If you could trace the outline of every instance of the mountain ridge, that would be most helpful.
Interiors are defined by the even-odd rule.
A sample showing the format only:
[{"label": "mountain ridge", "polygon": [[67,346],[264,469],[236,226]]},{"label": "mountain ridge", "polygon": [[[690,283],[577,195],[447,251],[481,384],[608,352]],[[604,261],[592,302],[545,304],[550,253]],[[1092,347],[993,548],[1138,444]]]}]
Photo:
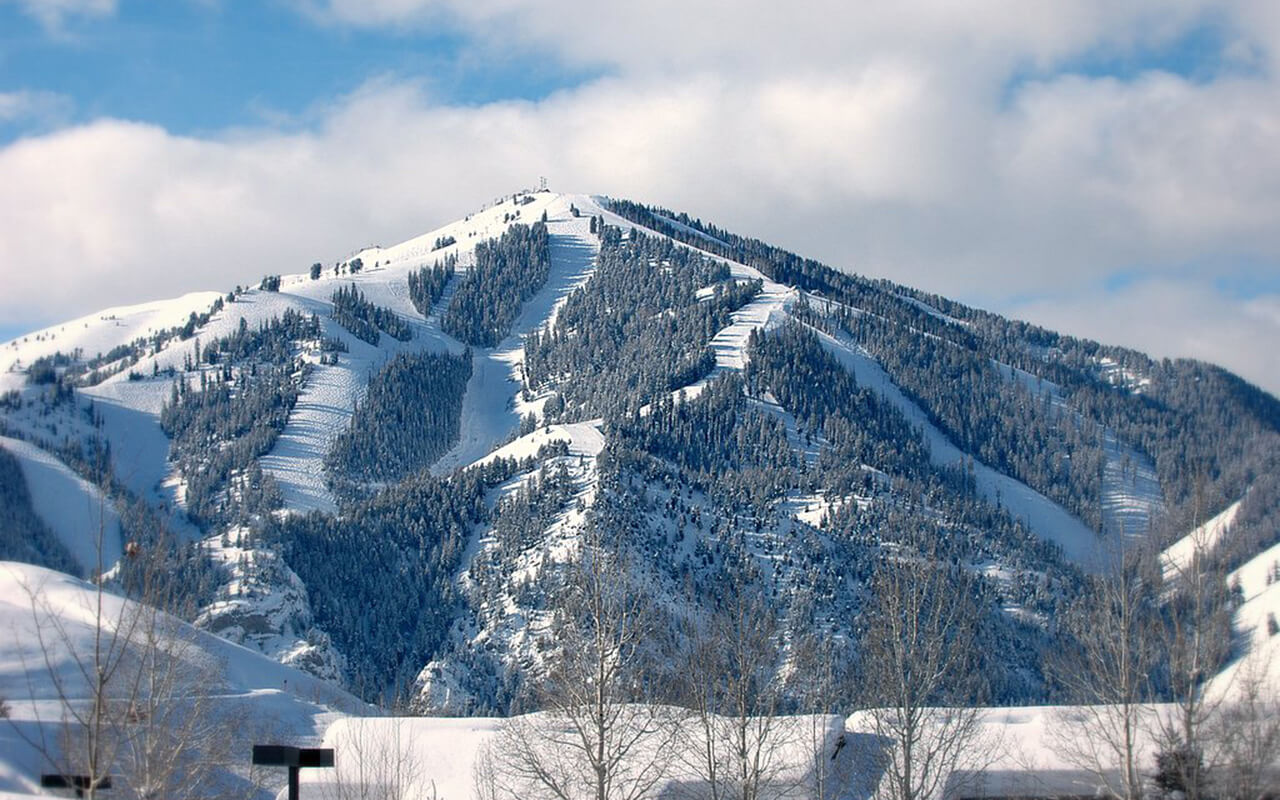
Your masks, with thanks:
[{"label": "mountain ridge", "polygon": [[[986,577],[992,637],[1005,637],[994,671],[1009,698],[1047,698],[1038,660],[1056,611],[1117,536],[1138,543],[1162,525],[1173,534],[1242,497],[1275,460],[1280,401],[1211,364],[1164,360],[1054,333],[885,281],[858,278],[678,213],[596,196],[524,192],[391,248],[371,247],[307,274],[267,276],[258,288],[110,310],[0,345],[3,432],[60,453],[102,442],[116,484],[201,545],[213,585],[205,607],[227,602],[234,577],[211,556],[225,539],[280,556],[279,588],[303,587],[267,647],[276,658],[319,643],[326,654],[302,659],[379,695],[414,693],[421,708],[457,713],[513,709],[547,653],[556,567],[590,530],[627,530],[638,579],[651,585],[672,620],[714,601],[714,583],[742,561],[794,626],[854,642],[863,580],[887,543],[918,547],[922,530],[936,534],[952,558]],[[362,634],[358,613],[399,603],[430,610],[426,620],[397,610],[387,631]],[[452,270],[422,311],[408,276],[436,268]],[[460,292],[495,345],[459,339]],[[375,558],[389,586],[359,594],[342,589],[362,582],[360,560]],[[497,296],[467,276],[483,272],[517,286]],[[466,381],[441,382],[442,364],[456,362]],[[400,639],[385,657],[351,656]],[[212,629],[235,627],[212,612],[201,619]],[[333,456],[343,436],[363,445]],[[1265,541],[1269,515],[1248,536]],[[522,277],[543,257],[545,277]],[[681,599],[678,583],[706,584]],[[236,423],[237,407],[263,410]]]}]

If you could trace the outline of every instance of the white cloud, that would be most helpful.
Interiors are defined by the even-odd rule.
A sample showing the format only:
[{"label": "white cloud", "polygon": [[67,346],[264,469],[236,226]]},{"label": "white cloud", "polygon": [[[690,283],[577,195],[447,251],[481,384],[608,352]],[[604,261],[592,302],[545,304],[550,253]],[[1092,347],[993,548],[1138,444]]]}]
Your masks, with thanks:
[{"label": "white cloud", "polygon": [[10,2],[16,4],[28,15],[36,19],[47,29],[55,32],[60,31],[68,18],[75,17],[104,17],[115,13],[117,6],[117,0],[0,0],[0,2]]},{"label": "white cloud", "polygon": [[[570,61],[607,64],[612,76],[532,102],[461,106],[435,105],[413,85],[376,82],[328,107],[313,130],[290,134],[266,127],[207,138],[180,138],[155,127],[104,120],[0,148],[0,236],[9,254],[0,317],[46,322],[107,305],[197,288],[223,288],[335,258],[372,241],[391,243],[461,215],[482,201],[550,175],[553,186],[618,195],[672,206],[809,255],[1002,311],[1020,309],[1051,322],[1053,305],[1014,307],[1017,296],[1066,296],[1062,320],[1098,320],[1095,338],[1143,347],[1158,339],[1186,354],[1235,365],[1276,391],[1280,381],[1258,372],[1274,339],[1221,331],[1266,331],[1267,301],[1239,302],[1220,296],[1199,308],[1165,286],[1193,286],[1196,270],[1228,270],[1243,281],[1267,285],[1280,266],[1280,162],[1273,145],[1280,133],[1280,89],[1268,70],[1198,82],[1156,72],[1129,81],[1050,74],[1010,87],[1011,76],[1088,49],[1131,48],[1173,39],[1207,12],[1208,1],[1042,3],[1031,16],[1019,0],[996,0],[960,8],[951,2],[762,4],[650,2],[642,14],[627,4],[476,2],[385,0],[357,4],[336,0],[311,9],[332,21],[377,25],[455,24],[496,31],[484,44],[545,48]],[[1271,4],[1238,3],[1237,37],[1261,64],[1274,58],[1280,22]],[[1136,275],[1150,302],[1126,303],[1124,313],[1102,294],[1083,295],[1117,272]],[[1167,307],[1207,320],[1200,339],[1143,334],[1142,322],[1172,326]],[[1113,308],[1126,325],[1083,314],[1091,308]]]},{"label": "white cloud", "polygon": [[336,24],[414,29],[451,25],[470,31],[483,41],[538,48],[570,62],[612,65],[627,74],[667,74],[714,69],[736,75],[802,68],[855,67],[905,52],[967,70],[1044,65],[1093,47],[1121,51],[1170,41],[1189,24],[1220,8],[1216,0],[1058,0],[1029,5],[1022,0],[891,0],[849,3],[844,0],[796,0],[786,3],[731,0],[649,0],[643,3],[601,3],[589,6],[573,0],[296,0],[295,4],[314,17]]},{"label": "white cloud", "polygon": [[1105,295],[1083,294],[1017,306],[1010,310],[1022,317],[1059,331],[1111,343],[1123,343],[1156,357],[1190,357],[1217,363],[1275,394],[1280,388],[1280,352],[1273,344],[1280,341],[1280,295],[1266,295],[1245,301],[1223,294],[1202,281],[1161,279],[1141,282]]},{"label": "white cloud", "polygon": [[9,123],[35,123],[39,125],[49,125],[63,122],[69,117],[72,107],[72,101],[67,96],[52,92],[44,91],[21,90],[12,92],[0,92],[0,124]]}]

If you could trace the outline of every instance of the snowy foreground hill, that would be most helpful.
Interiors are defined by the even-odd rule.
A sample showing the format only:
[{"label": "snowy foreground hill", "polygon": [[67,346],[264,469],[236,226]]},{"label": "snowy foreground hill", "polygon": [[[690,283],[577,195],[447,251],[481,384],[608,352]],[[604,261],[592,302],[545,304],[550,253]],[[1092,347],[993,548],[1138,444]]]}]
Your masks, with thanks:
[{"label": "snowy foreground hill", "polygon": [[[187,756],[209,759],[216,750],[220,761],[240,769],[217,768],[203,778],[199,793],[250,796],[265,791],[261,783],[280,785],[283,776],[249,775],[249,750],[254,743],[305,743],[318,741],[332,720],[370,711],[368,707],[342,689],[162,615],[154,617],[133,603],[105,593],[101,613],[95,587],[63,574],[16,562],[0,562],[0,696],[7,698],[8,718],[0,727],[0,796],[40,794],[40,774],[63,772],[64,751],[83,741],[89,718],[88,705],[94,694],[88,682],[96,667],[118,668],[112,684],[127,685],[137,681],[140,665],[148,662],[146,650],[158,640],[177,666],[150,669],[145,677],[151,691],[127,691],[139,722],[145,708],[157,720],[178,708],[195,710],[202,718],[199,726],[167,728],[154,745],[185,770]],[[103,727],[112,729],[121,722],[113,712],[104,716]],[[138,778],[124,766],[124,782]],[[122,779],[120,767],[112,770],[118,784]],[[69,719],[66,704],[76,710]]]},{"label": "snowy foreground hill", "polygon": [[[933,563],[968,615],[977,684],[933,699],[1041,706],[1080,699],[1059,673],[1063,656],[1087,649],[1083,612],[1118,563],[1149,553],[1144,582],[1160,611],[1179,608],[1187,574],[1208,572],[1237,635],[1211,655],[1216,678],[1196,691],[1230,693],[1244,664],[1273,652],[1280,534],[1280,401],[1214,365],[1163,360],[1014,322],[897,284],[860,278],[672,211],[605,197],[519,191],[403,244],[363,249],[309,269],[264,264],[261,283],[105,310],[0,344],[0,557],[50,568],[7,567],[16,586],[39,579],[70,593],[72,575],[163,604],[197,629],[224,639],[225,695],[252,699],[290,735],[314,743],[325,715],[351,698],[475,720],[546,708],[544,687],[574,650],[569,606],[579,566],[605,556],[620,592],[643,599],[646,697],[659,704],[688,705],[688,668],[731,605],[748,602],[769,655],[759,667],[782,712],[841,711],[878,702],[847,675],[866,672],[881,578]],[[1,694],[21,721],[37,675],[31,631],[15,621]],[[469,747],[497,722],[411,722],[418,740]],[[1059,727],[1048,710],[986,713],[983,727]],[[441,797],[462,796],[470,777],[423,752]],[[295,686],[330,686],[334,695],[303,713],[277,670]],[[6,791],[30,791],[31,751],[10,757]],[[822,663],[844,683],[820,702],[810,680]],[[1169,686],[1151,686],[1146,700],[1169,699]]]}]

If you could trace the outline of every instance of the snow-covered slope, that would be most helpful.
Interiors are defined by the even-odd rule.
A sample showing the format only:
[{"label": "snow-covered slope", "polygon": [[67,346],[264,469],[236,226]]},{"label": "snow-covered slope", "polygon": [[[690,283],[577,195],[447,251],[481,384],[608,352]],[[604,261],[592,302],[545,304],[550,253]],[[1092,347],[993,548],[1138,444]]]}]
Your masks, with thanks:
[{"label": "snow-covered slope", "polygon": [[[324,482],[323,458],[339,433],[347,428],[370,373],[393,354],[403,350],[462,352],[463,346],[439,330],[439,315],[424,321],[408,300],[407,271],[456,255],[460,273],[473,263],[475,243],[497,236],[516,221],[532,222],[547,214],[553,268],[546,285],[524,307],[509,336],[495,348],[473,350],[473,371],[464,400],[459,441],[433,468],[438,475],[481,459],[515,434],[522,415],[540,407],[520,398],[523,335],[547,325],[570,292],[590,277],[599,240],[587,230],[590,216],[626,229],[638,226],[608,211],[598,197],[537,192],[526,205],[507,200],[395,246],[366,248],[354,253],[366,266],[357,275],[325,269],[318,281],[301,274],[282,276],[279,292],[249,291],[236,297],[199,332],[206,341],[231,333],[242,319],[252,328],[292,308],[322,316],[325,335],[341,339],[349,348],[336,366],[315,365],[284,431],[261,465],[279,481],[288,509],[333,511],[336,505]],[[167,440],[153,422],[171,389],[168,380],[131,381],[122,373],[86,390],[110,422],[106,427],[119,473],[173,506],[181,504],[162,457]],[[218,294],[198,293],[167,301],[109,310],[17,340],[0,349],[0,363],[10,382],[21,381],[20,367],[41,356],[78,347],[91,354],[184,321],[191,313],[205,311]],[[1082,562],[1093,559],[1095,536],[1073,516],[1022,483],[977,465],[978,481],[986,498],[1001,503],[1039,534],[1062,545],[1068,556]],[[763,280],[762,293],[733,315],[733,323],[712,337],[717,371],[683,390],[690,399],[720,371],[743,369],[749,332],[779,324],[800,294],[794,289],[768,280],[753,267],[729,262],[733,278]],[[356,339],[327,317],[328,299],[335,287],[353,282],[372,302],[386,306],[414,324],[416,338],[404,344],[385,337],[377,348]],[[927,421],[919,408],[907,400],[878,365],[849,343],[824,337],[824,343],[862,382],[875,388],[924,428],[937,464],[956,464],[968,458]],[[190,340],[176,343],[132,367],[140,375],[181,365],[197,345]],[[1127,494],[1112,490],[1110,504],[1125,508]],[[1130,460],[1130,474],[1148,475]],[[1125,460],[1117,446],[1117,465]],[[435,247],[452,237],[454,244]]]},{"label": "snow-covered slope", "polygon": [[[1239,586],[1241,602],[1233,614],[1233,627],[1237,637],[1234,650],[1236,657],[1210,681],[1206,692],[1212,697],[1230,700],[1238,697],[1254,683],[1273,689],[1280,686],[1280,544],[1270,546],[1250,558],[1226,577],[1228,587]],[[1215,550],[1229,541],[1243,502],[1237,501],[1166,548],[1160,555],[1165,580],[1175,583],[1191,571],[1204,568],[1199,560],[1211,558]]]},{"label": "snow-covered slope", "polygon": [[205,311],[221,294],[206,291],[193,293],[167,300],[150,301],[134,305],[110,308],[16,338],[0,346],[0,392],[20,388],[24,382],[22,371],[38,359],[58,352],[69,353],[80,349],[85,357],[109,352],[117,346],[185,323],[192,311]]},{"label": "snow-covered slope", "polygon": [[[81,702],[89,696],[81,667],[92,664],[95,634],[102,630],[106,644],[124,645],[127,652],[141,652],[145,638],[137,606],[110,593],[102,594],[102,614],[97,614],[98,595],[93,585],[31,565],[0,561],[0,696],[9,702],[10,724],[0,725],[0,792],[39,794],[40,773],[54,770],[38,749],[41,740],[56,753],[63,725],[63,701]],[[263,788],[256,789],[246,780],[250,744],[272,742],[315,743],[329,722],[341,714],[364,713],[368,708],[348,694],[327,683],[218,638],[160,616],[158,624],[172,642],[187,674],[200,677],[202,692],[207,693],[206,713],[241,722],[220,735],[235,738],[234,769],[222,775],[227,788],[263,797]],[[285,775],[269,776],[269,785],[282,786]]]},{"label": "snow-covered slope", "polygon": [[971,461],[978,489],[988,500],[1007,508],[1015,518],[1023,520],[1029,529],[1038,535],[1059,545],[1067,557],[1085,566],[1096,564],[1098,554],[1097,535],[1087,526],[1060,506],[1016,479],[1000,473],[973,459],[958,448],[930,422],[924,412],[899,389],[880,366],[853,343],[817,331],[824,346],[855,375],[860,384],[873,389],[895,406],[916,426],[923,432],[930,449],[931,460],[938,465],[962,466]]},{"label": "snow-covered slope", "polygon": [[27,442],[0,436],[0,446],[16,457],[28,486],[34,510],[57,536],[87,575],[101,570],[106,571],[120,558],[122,547],[120,523],[115,508],[96,487],[73,472],[57,458]]},{"label": "snow-covered slope", "polygon": [[[1274,694],[1280,686],[1280,543],[1262,551],[1228,576],[1228,585],[1239,585],[1243,601],[1234,614],[1233,623],[1241,649],[1240,655],[1212,680],[1207,691],[1212,696],[1237,698],[1250,689],[1250,683],[1269,688]],[[1272,700],[1280,702],[1280,698],[1272,696]]]},{"label": "snow-covered slope", "polygon": [[1237,501],[1166,548],[1160,556],[1165,579],[1173,580],[1181,573],[1192,568],[1195,559],[1205,557],[1222,542],[1229,533],[1242,504]]}]

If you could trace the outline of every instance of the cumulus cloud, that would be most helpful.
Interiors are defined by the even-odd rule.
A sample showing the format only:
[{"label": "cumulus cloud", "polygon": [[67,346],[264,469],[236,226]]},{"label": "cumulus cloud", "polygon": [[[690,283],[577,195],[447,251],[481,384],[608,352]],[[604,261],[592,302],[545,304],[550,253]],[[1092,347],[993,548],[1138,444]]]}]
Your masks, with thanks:
[{"label": "cumulus cloud", "polygon": [[798,0],[788,3],[738,2],[734,0],[650,0],[644,3],[604,3],[590,7],[568,0],[294,0],[308,14],[332,22],[371,27],[421,27],[449,24],[527,44],[539,45],[565,59],[615,65],[629,73],[683,71],[713,67],[737,72],[752,68],[772,70],[797,66],[857,65],[891,53],[914,52],[944,61],[957,54],[967,55],[969,69],[982,62],[1020,60],[1045,63],[1095,46],[1124,49],[1168,40],[1219,5],[1213,0],[1133,0],[1121,4],[1105,0],[1077,0],[1037,3],[1033,9],[1018,0],[977,0],[962,5],[946,0],[908,0],[849,3],[842,0]]},{"label": "cumulus cloud", "polygon": [[[1269,68],[1280,26],[1273,4],[1241,2],[1225,25],[1224,47],[1250,52],[1254,67],[1199,80],[1155,71],[1126,80],[1059,73],[1051,65],[1083,50],[1141,48],[1175,40],[1216,8],[1206,0],[1045,3],[1031,16],[1017,0],[990,0],[960,9],[951,2],[754,4],[653,2],[641,14],[629,4],[432,0],[330,1],[306,6],[331,24],[396,25],[448,24],[493,31],[485,46],[499,47],[504,38],[572,62],[605,64],[607,76],[535,101],[441,106],[412,83],[376,81],[328,106],[311,129],[288,132],[266,127],[192,139],[127,121],[101,120],[0,148],[0,234],[10,258],[0,316],[46,323],[112,303],[255,281],[264,273],[300,271],[315,260],[329,262],[369,242],[392,243],[462,215],[481,202],[549,175],[555,187],[612,194],[672,206],[846,268],[895,280],[1102,339],[1227,363],[1277,391],[1280,379],[1266,377],[1272,299],[1241,301],[1217,294],[1199,307],[1188,300],[1202,285],[1197,269],[1265,285],[1280,265],[1280,164],[1272,146],[1280,130],[1280,96]],[[1146,336],[1140,324],[1171,325],[1170,307],[1205,321],[1199,339]],[[1118,272],[1138,277],[1124,295],[1086,294]],[[1017,304],[1021,296],[1065,296],[1063,303]]]}]

